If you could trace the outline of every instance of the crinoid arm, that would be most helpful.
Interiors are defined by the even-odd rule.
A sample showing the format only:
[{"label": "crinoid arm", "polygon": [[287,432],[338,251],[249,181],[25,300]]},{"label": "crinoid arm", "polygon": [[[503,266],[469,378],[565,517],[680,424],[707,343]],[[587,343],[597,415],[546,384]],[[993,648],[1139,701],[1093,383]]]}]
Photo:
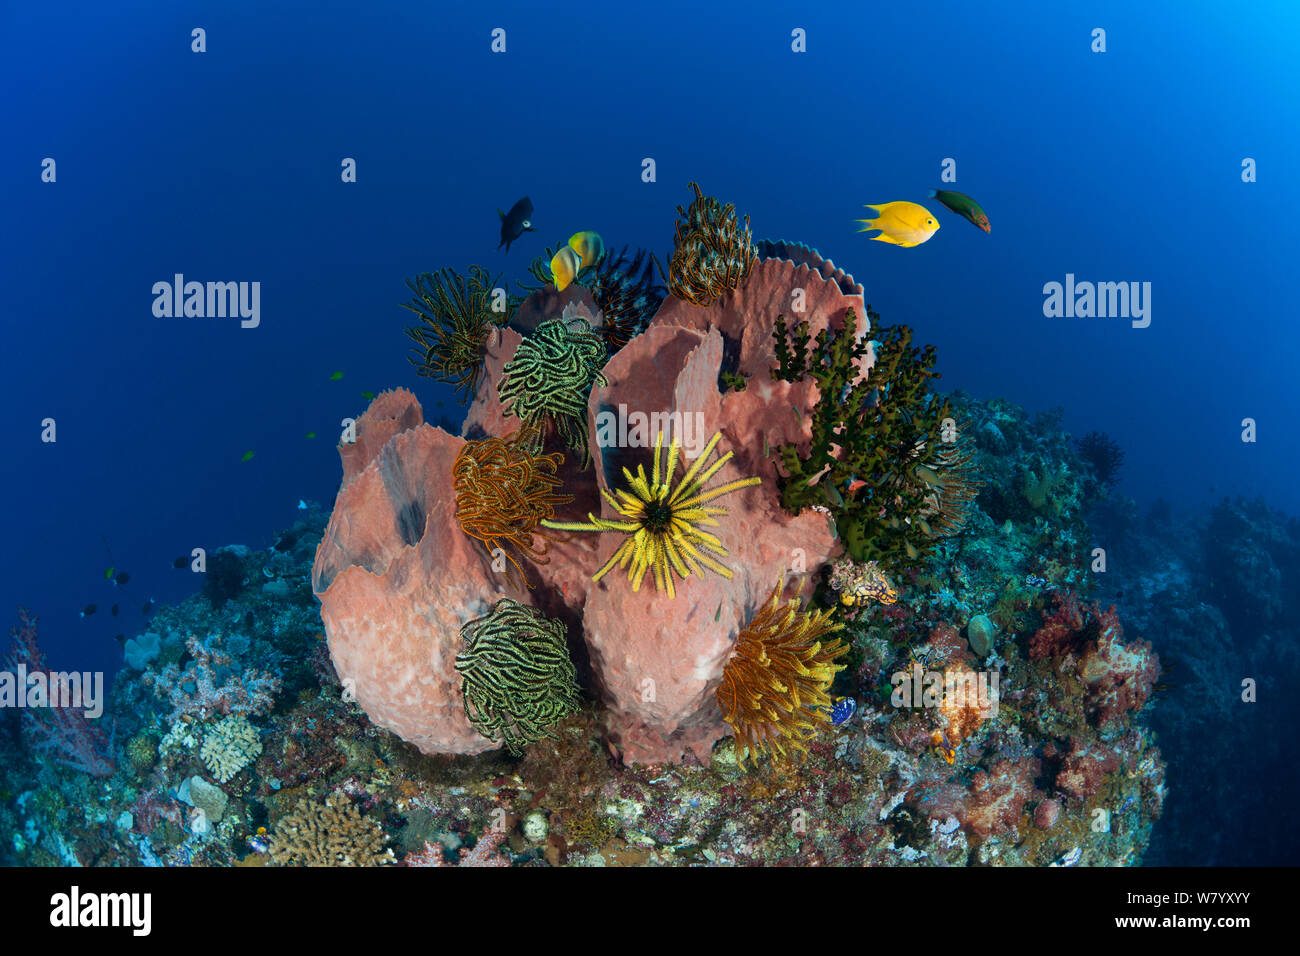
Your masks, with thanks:
[{"label": "crinoid arm", "polygon": [[553,729],[560,720],[577,710],[578,696],[575,668],[569,656],[564,625],[560,621],[547,618],[535,609],[506,598],[498,602],[487,615],[466,623],[461,631],[463,648],[455,660],[455,668],[462,679],[462,693],[466,717],[485,738],[502,741],[511,753],[518,754],[530,743],[555,735]]}]

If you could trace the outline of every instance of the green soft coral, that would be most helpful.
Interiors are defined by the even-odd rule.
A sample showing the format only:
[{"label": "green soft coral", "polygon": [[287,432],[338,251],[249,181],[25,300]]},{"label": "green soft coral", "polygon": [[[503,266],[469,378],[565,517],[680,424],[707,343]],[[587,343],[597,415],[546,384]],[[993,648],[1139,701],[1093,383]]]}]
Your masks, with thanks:
[{"label": "green soft coral", "polygon": [[[868,353],[869,346],[858,333],[858,317],[850,308],[840,331],[820,331],[813,341],[806,321],[791,330],[779,316],[773,336],[778,367],[772,370],[772,378],[792,382],[812,377],[821,395],[812,413],[810,447],[805,456],[794,443],[775,449],[787,475],[780,480],[782,506],[793,515],[813,506],[828,509],[848,553],[857,561],[874,561],[893,571],[919,566],[939,536],[959,531],[977,487],[966,448],[958,448],[943,423],[952,417],[951,408],[928,390],[936,357],[933,347],[917,348],[911,345],[911,330],[905,326],[880,327],[875,342],[875,363],[867,377],[857,363]],[[868,307],[868,317],[873,325],[880,317]]]},{"label": "green soft coral", "polygon": [[1022,490],[1027,501],[1035,511],[1048,510],[1051,514],[1059,515],[1063,509],[1058,494],[1068,483],[1070,476],[1068,469],[1064,463],[1058,463],[1054,471],[1049,471],[1045,466],[1041,479],[1034,471],[1027,471],[1024,480]]}]

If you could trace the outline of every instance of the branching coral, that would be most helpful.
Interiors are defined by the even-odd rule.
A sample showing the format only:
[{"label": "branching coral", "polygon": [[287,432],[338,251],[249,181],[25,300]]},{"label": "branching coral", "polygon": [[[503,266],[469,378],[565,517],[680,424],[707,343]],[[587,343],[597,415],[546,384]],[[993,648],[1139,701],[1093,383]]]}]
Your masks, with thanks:
[{"label": "branching coral", "polygon": [[386,848],[386,835],[378,822],[368,820],[344,797],[336,794],[329,797],[322,806],[302,799],[294,810],[279,820],[270,839],[269,856],[272,864],[280,866],[318,866],[343,867],[384,865],[395,862],[392,850]]},{"label": "branching coral", "polygon": [[833,623],[831,611],[802,612],[798,598],[781,603],[782,587],[779,583],[762,609],[741,632],[732,655],[725,666],[717,698],[727,722],[731,725],[742,760],[772,750],[784,754],[785,744],[800,750],[819,724],[827,722],[831,700],[827,693],[836,672],[845,667],[833,662],[849,649],[840,639],[821,640],[844,625]]},{"label": "branching coral", "polygon": [[607,358],[606,346],[598,334],[583,320],[552,319],[541,323],[531,335],[520,343],[511,361],[505,365],[499,387],[500,400],[509,412],[540,433],[548,420],[553,422],[566,446],[581,454],[584,468],[590,459],[588,444],[587,401],[593,383],[606,384],[600,370]]},{"label": "branching coral", "polygon": [[[457,457],[453,469],[456,509],[455,515],[464,533],[483,542],[490,552],[499,548],[527,584],[527,576],[523,567],[507,547],[539,564],[547,563],[550,535],[538,530],[540,521],[554,517],[556,507],[572,501],[572,496],[553,493],[562,484],[556,473],[564,458],[560,453],[532,454],[535,434],[525,429],[504,439],[494,438],[467,442]],[[534,536],[543,539],[539,546],[535,543]]]},{"label": "branching coral", "polygon": [[232,714],[215,723],[206,734],[200,752],[201,759],[218,782],[226,783],[261,754],[263,749],[258,732],[242,714]]},{"label": "branching coral", "polygon": [[[812,416],[812,438],[807,456],[794,444],[781,445],[776,451],[789,476],[781,480],[782,507],[794,514],[815,505],[829,509],[849,555],[859,561],[874,560],[894,571],[917,565],[932,548],[936,537],[959,531],[978,488],[970,450],[956,434],[949,405],[928,391],[935,360],[934,347],[912,348],[911,330],[904,326],[880,327],[869,381],[856,364],[869,350],[857,333],[857,316],[849,309],[842,330],[818,332],[812,350],[807,322],[789,330],[781,316],[773,332],[777,365],[771,377],[792,382],[811,375],[821,394]],[[873,326],[879,316],[867,306]]]},{"label": "branching coral", "polygon": [[568,655],[564,624],[547,618],[536,610],[506,598],[499,601],[487,615],[468,622],[460,631],[465,649],[456,657],[455,668],[461,677],[465,714],[478,731],[491,740],[502,739],[511,753],[520,753],[527,744],[555,735],[551,730],[562,718],[577,710],[576,670]]},{"label": "branching coral", "polygon": [[756,258],[747,215],[742,229],[733,204],[722,205],[718,200],[704,196],[697,183],[691,182],[696,198],[687,209],[677,208],[681,218],[676,224],[675,247],[668,269],[668,289],[676,297],[700,306],[707,306],[720,296],[739,286],[748,275]]},{"label": "branching coral", "polygon": [[598,580],[615,566],[627,568],[633,591],[637,591],[648,569],[653,572],[656,587],[675,597],[673,574],[685,579],[692,571],[702,575],[701,564],[730,580],[732,571],[717,561],[728,553],[719,539],[699,526],[718,526],[713,515],[726,515],[726,508],[706,507],[706,503],[729,493],[762,482],[758,477],[739,479],[711,489],[704,487],[734,454],[729,451],[705,468],[722,435],[715,433],[702,452],[674,488],[673,479],[681,443],[675,437],[671,443],[666,466],[661,471],[662,431],[656,435],[651,476],[647,479],[643,465],[638,465],[635,477],[627,468],[622,469],[628,487],[616,489],[618,498],[601,489],[605,499],[625,520],[602,519],[589,514],[589,523],[542,522],[549,529],[577,531],[617,531],[629,536],[592,578]]},{"label": "branching coral", "polygon": [[405,332],[415,343],[409,359],[420,375],[454,385],[461,403],[472,399],[481,378],[485,344],[492,329],[506,324],[520,300],[508,295],[496,280],[490,280],[486,268],[471,266],[468,278],[449,269],[421,274],[406,283],[416,297],[402,306],[420,317],[422,324],[406,328]]}]

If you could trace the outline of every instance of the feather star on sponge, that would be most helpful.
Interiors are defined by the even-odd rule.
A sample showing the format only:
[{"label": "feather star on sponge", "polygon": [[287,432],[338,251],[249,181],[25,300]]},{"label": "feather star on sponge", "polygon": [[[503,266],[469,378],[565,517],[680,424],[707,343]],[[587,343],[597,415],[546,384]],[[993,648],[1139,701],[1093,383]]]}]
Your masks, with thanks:
[{"label": "feather star on sponge", "polygon": [[741,488],[761,484],[760,477],[742,478],[705,491],[704,486],[734,454],[729,451],[701,471],[722,436],[716,432],[695,462],[687,470],[674,490],[672,482],[681,443],[676,439],[671,442],[666,468],[660,469],[663,435],[661,431],[655,441],[652,472],[648,481],[643,465],[638,465],[636,475],[623,468],[628,490],[617,488],[617,499],[602,488],[601,494],[616,511],[629,520],[622,521],[599,518],[589,514],[589,523],[541,522],[548,529],[571,531],[619,531],[629,536],[592,578],[597,581],[617,564],[620,569],[627,567],[633,591],[637,591],[648,569],[653,571],[656,587],[675,597],[673,573],[684,579],[693,571],[702,574],[700,564],[730,579],[731,571],[715,559],[728,553],[719,539],[699,526],[719,524],[712,516],[726,514],[726,508],[704,507],[707,502]]}]

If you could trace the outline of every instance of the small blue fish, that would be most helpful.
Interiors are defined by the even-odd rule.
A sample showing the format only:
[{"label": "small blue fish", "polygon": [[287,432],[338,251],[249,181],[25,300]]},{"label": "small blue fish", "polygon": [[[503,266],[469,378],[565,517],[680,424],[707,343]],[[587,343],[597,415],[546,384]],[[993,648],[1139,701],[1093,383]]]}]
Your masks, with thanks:
[{"label": "small blue fish", "polygon": [[848,722],[854,715],[857,705],[855,699],[848,697],[838,697],[827,710],[832,726],[838,727]]},{"label": "small blue fish", "polygon": [[1025,584],[1030,587],[1038,588],[1042,588],[1047,582],[1041,577],[1032,574],[1028,574],[1025,579]]},{"label": "small blue fish", "polygon": [[305,500],[300,499],[297,505],[298,510],[307,510],[308,507]]}]

